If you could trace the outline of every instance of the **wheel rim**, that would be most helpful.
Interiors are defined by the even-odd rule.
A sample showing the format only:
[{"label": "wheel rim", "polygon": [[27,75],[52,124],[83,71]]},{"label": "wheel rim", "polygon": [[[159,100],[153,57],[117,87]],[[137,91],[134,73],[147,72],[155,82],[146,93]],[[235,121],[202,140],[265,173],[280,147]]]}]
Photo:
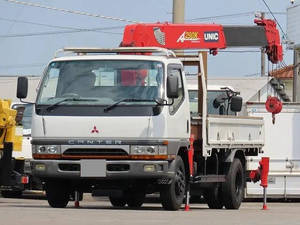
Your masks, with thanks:
[{"label": "wheel rim", "polygon": [[175,180],[175,193],[177,197],[180,197],[184,195],[185,189],[185,178],[184,173],[182,169],[183,168],[179,168],[176,173]]}]

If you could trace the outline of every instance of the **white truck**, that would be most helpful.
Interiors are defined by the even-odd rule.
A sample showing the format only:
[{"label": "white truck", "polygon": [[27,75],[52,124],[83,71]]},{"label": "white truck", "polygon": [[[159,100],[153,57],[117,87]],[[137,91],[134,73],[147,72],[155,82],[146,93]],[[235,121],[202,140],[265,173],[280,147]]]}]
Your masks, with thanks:
[{"label": "white truck", "polygon": [[[78,55],[55,58],[49,64],[42,79],[35,104],[32,121],[32,129],[33,161],[31,165],[33,174],[44,180],[49,204],[53,207],[64,207],[68,204],[69,196],[75,192],[75,200],[79,198],[79,193],[97,191],[110,197],[111,205],[118,206],[140,207],[143,203],[145,194],[159,191],[163,208],[170,210],[179,210],[187,191],[187,200],[190,188],[192,195],[203,194],[210,208],[238,209],[244,196],[244,190],[247,173],[247,165],[246,156],[258,156],[264,143],[264,125],[261,117],[240,117],[235,114],[241,110],[242,100],[237,93],[227,89],[217,95],[210,104],[219,111],[219,115],[208,115],[206,77],[202,54],[178,57],[169,49],[208,49],[211,54],[216,55],[219,49],[241,46],[263,47],[271,63],[277,63],[282,60],[282,47],[275,21],[264,19],[255,19],[256,26],[224,26],[216,24],[133,24],[126,26],[120,48],[110,49],[88,48],[75,48],[63,49]],[[198,80],[198,114],[190,116],[189,98],[184,66],[193,66],[197,68]],[[27,93],[27,79],[21,76],[18,81],[18,98],[25,98]]]},{"label": "white truck", "polygon": [[[193,58],[177,58],[173,52],[160,48],[146,48],[125,47],[113,49],[68,48],[64,50],[78,55],[57,57],[50,61],[41,82],[34,107],[32,121],[32,143],[33,159],[31,166],[34,175],[45,181],[48,201],[52,207],[65,207],[74,192],[91,192],[97,190],[104,195],[108,195],[113,206],[141,207],[146,193],[160,192],[162,206],[168,210],[178,210],[183,202],[187,186],[191,185],[191,195],[203,194],[210,208],[238,209],[244,196],[244,189],[247,176],[247,165],[246,156],[258,156],[264,143],[264,124],[261,117],[240,117],[235,114],[241,109],[242,101],[234,92],[227,90],[222,91],[209,103],[218,109],[220,115],[211,115],[207,113],[207,95],[203,62],[201,54]],[[197,64],[199,80],[198,105],[200,114],[190,116],[189,97],[183,64],[192,62]],[[27,81],[25,77],[20,77],[18,83],[18,98],[26,98]],[[195,150],[192,162],[188,163],[188,153],[191,149],[191,143]],[[195,142],[190,142],[191,134],[195,138]]]}]

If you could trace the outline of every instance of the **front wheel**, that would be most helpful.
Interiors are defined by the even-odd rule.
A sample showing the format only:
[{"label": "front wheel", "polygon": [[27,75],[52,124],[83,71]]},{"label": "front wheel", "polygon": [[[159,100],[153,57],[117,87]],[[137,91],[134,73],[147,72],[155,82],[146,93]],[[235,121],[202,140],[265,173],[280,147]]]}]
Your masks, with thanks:
[{"label": "front wheel", "polygon": [[137,191],[133,191],[135,192],[130,191],[127,195],[126,197],[127,201],[128,207],[133,208],[138,208],[142,206],[144,202],[145,198],[145,192],[143,190],[139,190]]},{"label": "front wheel", "polygon": [[228,172],[226,177],[226,181],[222,185],[222,196],[224,204],[226,209],[238,209],[240,206],[244,196],[245,180],[245,174],[244,169],[240,160],[241,159],[235,158],[231,164]]},{"label": "front wheel", "polygon": [[65,208],[67,205],[70,199],[70,192],[68,184],[65,183],[61,181],[47,181],[46,184],[46,194],[49,205],[54,208]]},{"label": "front wheel", "polygon": [[160,193],[161,202],[164,209],[169,210],[178,210],[181,206],[183,202],[185,194],[186,186],[186,179],[184,162],[180,156],[177,156],[175,160],[175,176],[170,184],[163,187]]}]

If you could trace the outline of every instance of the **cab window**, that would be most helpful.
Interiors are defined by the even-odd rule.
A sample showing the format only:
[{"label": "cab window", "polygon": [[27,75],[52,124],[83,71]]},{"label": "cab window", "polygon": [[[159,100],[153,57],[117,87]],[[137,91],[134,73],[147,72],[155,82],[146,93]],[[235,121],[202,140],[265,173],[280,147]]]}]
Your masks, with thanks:
[{"label": "cab window", "polygon": [[[182,77],[182,71],[180,67],[170,67],[168,70],[168,74],[173,74],[178,77],[178,81],[179,97],[175,99],[174,100],[174,104],[169,107],[171,115],[172,114],[174,114],[180,106],[182,103],[184,99],[184,89]],[[170,102],[173,100],[169,99],[168,98],[168,102]]]}]

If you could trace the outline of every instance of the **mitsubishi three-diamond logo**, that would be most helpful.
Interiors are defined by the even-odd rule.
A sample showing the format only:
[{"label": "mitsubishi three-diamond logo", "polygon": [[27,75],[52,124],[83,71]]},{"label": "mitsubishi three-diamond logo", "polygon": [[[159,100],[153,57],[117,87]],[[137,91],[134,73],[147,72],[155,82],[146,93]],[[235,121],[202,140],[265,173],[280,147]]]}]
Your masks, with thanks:
[{"label": "mitsubishi three-diamond logo", "polygon": [[91,133],[99,133],[99,131],[95,125],[91,131]]}]

